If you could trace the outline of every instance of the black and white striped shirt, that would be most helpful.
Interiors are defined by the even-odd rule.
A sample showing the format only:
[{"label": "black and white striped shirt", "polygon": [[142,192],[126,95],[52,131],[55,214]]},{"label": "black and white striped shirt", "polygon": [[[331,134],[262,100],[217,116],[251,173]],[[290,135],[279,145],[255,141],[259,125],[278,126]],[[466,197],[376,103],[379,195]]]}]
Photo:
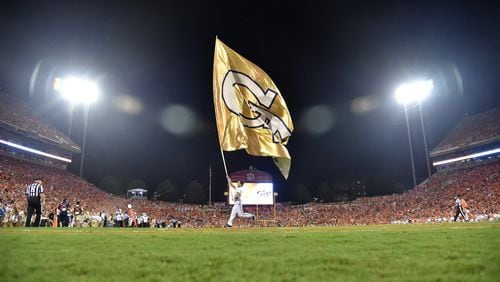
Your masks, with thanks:
[{"label": "black and white striped shirt", "polygon": [[43,193],[43,188],[42,184],[38,183],[39,182],[35,182],[31,184],[27,187],[26,195],[27,193],[28,197],[40,197],[41,193]]}]

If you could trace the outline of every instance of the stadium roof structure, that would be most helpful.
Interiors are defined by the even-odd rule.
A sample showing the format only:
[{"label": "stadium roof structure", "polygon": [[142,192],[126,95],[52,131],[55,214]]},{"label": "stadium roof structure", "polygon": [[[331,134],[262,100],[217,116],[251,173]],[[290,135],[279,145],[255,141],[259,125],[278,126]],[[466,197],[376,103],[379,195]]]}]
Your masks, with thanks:
[{"label": "stadium roof structure", "polygon": [[128,192],[148,192],[148,190],[140,188],[133,188],[135,189],[130,189],[126,191]]},{"label": "stadium roof structure", "polygon": [[257,169],[252,166],[250,166],[248,170],[242,170],[231,173],[230,172],[230,176],[231,180],[236,181],[251,182],[255,183],[266,182],[272,182],[273,179],[271,174],[268,173]]},{"label": "stadium roof structure", "polygon": [[[55,146],[73,153],[81,153],[81,149],[79,145],[74,142],[70,138],[53,127],[49,125],[34,115],[31,111],[27,110],[27,106],[20,101],[10,95],[7,94],[0,91],[0,104],[3,104],[3,107],[7,107],[7,109],[1,109],[12,113],[14,117],[10,119],[8,115],[0,115],[0,127],[10,131],[41,142]],[[24,123],[22,119],[16,117],[21,115],[24,116],[27,120],[36,121],[36,128],[31,128]]]},{"label": "stadium roof structure", "polygon": [[500,107],[499,107],[473,115],[464,117],[430,153],[430,157],[433,158],[457,152],[495,143],[500,141]]}]

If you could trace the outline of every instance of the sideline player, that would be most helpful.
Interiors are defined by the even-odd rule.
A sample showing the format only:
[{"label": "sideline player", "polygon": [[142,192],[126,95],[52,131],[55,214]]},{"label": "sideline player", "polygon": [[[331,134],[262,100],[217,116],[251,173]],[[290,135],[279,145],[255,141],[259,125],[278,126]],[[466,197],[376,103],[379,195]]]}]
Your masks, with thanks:
[{"label": "sideline player", "polygon": [[[32,226],[33,227],[39,227],[41,218],[41,205],[44,199],[43,196],[43,187],[42,185],[43,181],[42,177],[38,177],[33,183],[28,186],[26,192],[28,204],[28,208],[26,221],[25,226],[28,227]],[[36,215],[34,224],[31,226],[31,220],[34,210]]]},{"label": "sideline player", "polygon": [[82,227],[83,221],[83,209],[80,204],[80,201],[78,201],[77,200],[76,205],[73,210],[74,220],[74,226],[81,227]]},{"label": "sideline player", "polygon": [[129,204],[127,205],[128,209],[127,213],[129,218],[129,224],[128,222],[129,227],[132,226],[136,228],[138,227],[136,214],[134,209],[133,209],[131,204]]},{"label": "sideline player", "polygon": [[224,226],[226,228],[231,228],[233,224],[233,222],[236,217],[245,218],[251,218],[255,221],[255,215],[251,213],[247,213],[243,212],[243,206],[241,200],[242,191],[244,183],[245,182],[239,181],[238,180],[236,185],[232,183],[231,179],[228,177],[227,179],[230,186],[233,190],[234,199],[234,203],[229,220],[228,221]]},{"label": "sideline player", "polygon": [[456,213],[454,217],[453,222],[456,222],[460,214],[464,220],[464,221],[468,221],[468,217],[466,213],[464,211],[462,205],[462,200],[458,197],[460,197],[460,195],[456,195],[454,198],[456,206]]}]

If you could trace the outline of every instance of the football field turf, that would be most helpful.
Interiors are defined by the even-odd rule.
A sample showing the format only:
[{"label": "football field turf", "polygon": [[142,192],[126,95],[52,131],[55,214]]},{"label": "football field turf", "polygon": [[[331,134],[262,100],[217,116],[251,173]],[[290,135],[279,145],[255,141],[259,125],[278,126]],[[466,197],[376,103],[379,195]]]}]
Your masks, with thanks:
[{"label": "football field turf", "polygon": [[449,224],[348,226],[344,227],[195,229],[77,229],[54,229],[0,228],[0,281],[232,281],[462,281],[500,281],[500,223],[447,223]]}]

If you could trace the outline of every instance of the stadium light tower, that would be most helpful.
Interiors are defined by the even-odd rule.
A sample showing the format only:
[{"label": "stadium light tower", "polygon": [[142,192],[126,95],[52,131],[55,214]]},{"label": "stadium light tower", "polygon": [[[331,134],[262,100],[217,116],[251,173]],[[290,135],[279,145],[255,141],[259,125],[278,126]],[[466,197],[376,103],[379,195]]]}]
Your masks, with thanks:
[{"label": "stadium light tower", "polygon": [[401,85],[401,86],[396,89],[395,93],[396,99],[399,103],[404,105],[405,115],[408,134],[410,153],[411,162],[412,166],[412,170],[413,180],[414,186],[416,186],[416,180],[415,169],[412,146],[411,137],[408,118],[408,105],[417,103],[419,107],[420,118],[423,134],[426,158],[427,167],[429,178],[431,174],[428,149],[425,132],[422,113],[421,109],[421,105],[422,101],[426,99],[430,94],[432,90],[434,85],[432,80],[427,80],[425,81],[417,81]]},{"label": "stadium light tower", "polygon": [[423,118],[421,102],[418,103],[421,124],[423,136],[425,152],[426,156],[426,162],[427,166],[428,176],[429,178],[431,175],[431,169],[429,157],[429,152],[427,144],[426,136]]},{"label": "stadium light tower", "polygon": [[[71,77],[66,79],[56,78],[54,82],[54,89],[60,93],[61,93],[62,97],[70,102],[72,106],[75,104],[83,104],[84,108],[84,126],[83,141],[81,155],[80,170],[79,175],[82,179],[83,172],[84,156],[85,152],[86,138],[88,119],[90,104],[96,102],[99,94],[98,86],[93,82],[83,79]],[[70,125],[70,131],[71,129],[71,123]]]}]

